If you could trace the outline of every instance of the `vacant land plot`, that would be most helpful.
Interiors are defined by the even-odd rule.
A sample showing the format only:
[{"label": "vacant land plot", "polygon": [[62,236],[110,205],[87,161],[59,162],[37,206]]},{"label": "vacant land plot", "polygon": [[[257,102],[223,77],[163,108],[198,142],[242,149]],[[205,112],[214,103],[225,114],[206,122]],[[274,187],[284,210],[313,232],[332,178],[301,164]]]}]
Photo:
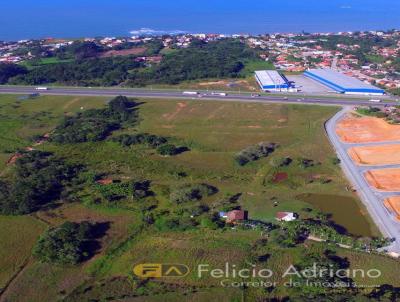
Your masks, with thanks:
[{"label": "vacant land plot", "polygon": [[365,172],[365,176],[369,184],[373,187],[380,191],[395,192],[400,191],[400,168],[395,168],[393,169],[388,169],[372,170]]},{"label": "vacant land plot", "polygon": [[388,123],[384,120],[379,118],[373,117],[358,117],[349,115],[344,119],[338,123],[336,131],[339,136],[343,142],[350,143],[360,143],[377,142],[396,141],[400,141],[400,125],[392,125]]},{"label": "vacant land plot", "polygon": [[118,50],[111,50],[106,52],[101,55],[101,57],[108,57],[119,56],[138,55],[143,54],[146,50],[146,48],[144,47],[137,47],[137,48]]},{"label": "vacant land plot", "polygon": [[189,90],[210,91],[221,91],[244,92],[259,92],[260,90],[259,86],[255,80],[254,76],[249,76],[242,79],[213,79],[188,81],[175,85],[151,85],[151,88],[172,89],[185,89]]},{"label": "vacant land plot", "polygon": [[28,216],[15,217],[9,216],[0,216],[0,241],[1,245],[0,254],[0,291],[7,283],[24,265],[31,255],[31,250],[38,237],[46,228],[46,224],[40,222],[32,217]]},{"label": "vacant land plot", "polygon": [[400,220],[400,196],[392,196],[394,197],[387,198],[384,202],[385,206],[395,215],[398,220]]},{"label": "vacant land plot", "polygon": [[359,165],[385,165],[400,164],[400,145],[381,145],[377,146],[368,146],[356,147],[349,149],[348,153],[355,162]]},{"label": "vacant land plot", "polygon": [[38,135],[42,135],[52,130],[59,121],[66,115],[70,115],[83,109],[95,108],[103,105],[107,99],[102,98],[82,97],[62,97],[42,96],[32,99],[20,100],[18,96],[2,95],[0,99],[0,172],[6,165],[7,161],[15,151],[31,145],[33,136]]},{"label": "vacant land plot", "polygon": [[[70,301],[88,301],[86,294],[98,288],[104,278],[126,278],[131,275],[134,263],[157,262],[185,263],[192,268],[203,262],[222,269],[227,261],[242,267],[253,262],[252,254],[254,242],[260,238],[260,231],[225,228],[217,230],[200,227],[183,231],[160,231],[144,228],[141,214],[154,206],[157,214],[178,209],[176,205],[170,202],[170,189],[184,184],[205,183],[218,187],[219,193],[201,200],[208,207],[228,196],[239,195],[237,205],[249,211],[249,218],[269,222],[274,221],[277,211],[291,211],[299,213],[301,217],[315,218],[320,212],[333,213],[337,203],[320,201],[318,205],[301,197],[302,194],[313,194],[321,199],[319,194],[329,194],[333,201],[337,196],[354,198],[353,193],[345,190],[348,185],[334,159],[335,155],[326,137],[323,127],[324,122],[339,109],[331,107],[215,102],[188,99],[179,101],[169,100],[144,100],[138,107],[140,122],[116,131],[112,135],[146,133],[164,136],[176,146],[186,146],[191,150],[171,157],[160,156],[155,150],[144,145],[124,147],[110,139],[98,142],[59,145],[47,142],[37,148],[49,151],[74,163],[82,163],[90,173],[102,174],[117,180],[150,180],[156,203],[139,202],[129,207],[133,203],[99,205],[90,199],[91,188],[78,195],[82,200],[37,213],[36,218],[51,226],[59,224],[67,220],[78,221],[86,220],[101,223],[110,223],[96,256],[80,266],[62,268],[33,261],[12,283],[7,292],[8,301],[60,301],[78,288],[77,299]],[[103,107],[107,99],[90,97],[42,97],[22,102],[15,96],[0,97],[0,111],[3,120],[11,124],[6,139],[19,141],[17,148],[31,145],[30,136],[51,131],[65,115],[71,115],[84,109]],[[200,294],[218,282],[209,278],[198,280],[193,273],[186,279],[161,281],[191,296],[194,301],[204,301]],[[352,215],[346,221],[337,219],[350,233],[370,236],[379,234],[370,223],[369,217],[362,214],[365,210],[354,199]],[[268,157],[240,166],[233,160],[238,152],[261,142],[279,143],[279,147]],[[295,261],[300,261],[304,250],[301,245],[293,249],[279,249],[272,251],[267,263],[268,267],[279,273]],[[222,301],[232,293],[232,289],[221,289],[216,296]],[[151,283],[147,289],[152,297],[158,284]],[[267,294],[263,288],[259,293],[253,297],[263,297]],[[277,164],[288,158],[292,159],[284,165]],[[358,230],[361,224],[366,231],[361,234]],[[252,288],[245,295],[251,300]],[[285,175],[276,181],[276,175]],[[106,285],[102,291],[108,294]],[[240,296],[240,291],[235,293],[235,297]],[[5,237],[6,242],[14,239]]]},{"label": "vacant land plot", "polygon": [[[298,211],[310,205],[295,197],[305,193],[324,193],[342,195],[347,184],[343,177],[339,167],[331,163],[334,153],[325,135],[322,124],[338,109],[331,107],[208,102],[194,101],[174,101],[146,100],[140,107],[141,122],[138,129],[125,129],[123,133],[145,132],[169,137],[178,145],[188,146],[191,150],[178,156],[166,158],[159,156],[152,151],[144,150],[139,147],[124,148],[113,142],[90,143],[59,146],[52,144],[44,144],[41,148],[55,153],[78,163],[82,162],[94,171],[131,179],[151,179],[156,186],[176,185],[185,181],[210,183],[220,188],[220,193],[216,197],[243,192],[242,206],[249,210],[251,217],[256,219],[273,220],[276,211]],[[42,134],[50,131],[65,114],[69,115],[84,109],[102,107],[107,99],[90,97],[56,97],[48,96],[22,102],[18,102],[16,96],[1,96],[0,113],[4,114],[5,119],[16,124],[7,134],[10,139],[22,139],[18,147],[30,145],[29,136],[36,134]],[[264,141],[279,143],[280,147],[268,158],[240,167],[234,161],[235,154],[244,148]],[[288,167],[277,169],[271,165],[270,161],[289,156],[294,162]],[[314,166],[304,169],[298,163],[298,158],[308,158],[314,160]],[[286,173],[288,178],[278,183],[273,183],[273,177],[278,173]],[[182,171],[191,177],[183,180],[172,176]],[[328,183],[323,184],[323,179],[329,179]],[[355,219],[367,219],[361,215]]]},{"label": "vacant land plot", "polygon": [[[129,237],[137,220],[132,212],[118,209],[88,208],[80,204],[74,203],[48,211],[39,212],[35,215],[38,219],[31,217],[14,218],[15,222],[4,220],[0,215],[0,226],[5,228],[0,231],[0,240],[6,243],[6,249],[0,252],[0,264],[6,268],[18,269],[22,261],[30,256],[30,251],[37,238],[47,224],[49,227],[58,225],[66,221],[80,222],[85,221],[104,225],[105,234],[100,240],[101,248],[96,253],[96,255],[83,265],[75,267],[59,267],[37,262],[32,259],[29,263],[8,288],[7,297],[12,301],[54,301],[61,297],[60,292],[69,293],[77,286],[89,278],[88,269],[94,262],[106,254],[108,250],[113,249]],[[20,218],[29,219],[30,225],[18,223]],[[7,237],[2,237],[3,231],[9,231]],[[0,271],[1,278],[4,271]],[[37,279],[39,275],[43,277]],[[20,293],[24,293],[23,297]]]}]

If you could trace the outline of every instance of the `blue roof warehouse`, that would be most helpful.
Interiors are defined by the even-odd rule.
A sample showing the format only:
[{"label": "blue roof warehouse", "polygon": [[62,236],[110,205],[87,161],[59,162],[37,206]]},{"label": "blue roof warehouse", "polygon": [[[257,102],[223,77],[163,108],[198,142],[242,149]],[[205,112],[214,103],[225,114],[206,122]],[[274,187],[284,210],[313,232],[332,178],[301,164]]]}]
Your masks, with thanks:
[{"label": "blue roof warehouse", "polygon": [[384,90],[364,82],[331,69],[311,69],[304,72],[304,75],[332,89],[338,93],[349,94],[372,95],[382,95],[386,92]]},{"label": "blue roof warehouse", "polygon": [[255,71],[255,77],[262,90],[267,91],[287,91],[291,89],[292,87],[291,83],[287,80],[285,76],[281,74],[274,70],[263,70],[261,71]]}]

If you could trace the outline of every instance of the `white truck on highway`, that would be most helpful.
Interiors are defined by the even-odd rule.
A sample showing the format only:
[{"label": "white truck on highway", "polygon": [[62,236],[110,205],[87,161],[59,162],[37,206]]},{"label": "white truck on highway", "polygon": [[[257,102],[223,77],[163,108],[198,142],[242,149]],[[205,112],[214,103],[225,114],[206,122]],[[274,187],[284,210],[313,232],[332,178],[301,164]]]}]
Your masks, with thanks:
[{"label": "white truck on highway", "polygon": [[199,93],[200,92],[192,91],[184,91],[183,94],[186,95],[198,95]]},{"label": "white truck on highway", "polygon": [[379,103],[382,102],[381,100],[377,99],[370,99],[369,102]]},{"label": "white truck on highway", "polygon": [[212,92],[211,95],[216,96],[227,96],[227,93],[219,92]]},{"label": "white truck on highway", "polygon": [[49,90],[49,88],[47,87],[37,87],[34,89],[41,91]]}]

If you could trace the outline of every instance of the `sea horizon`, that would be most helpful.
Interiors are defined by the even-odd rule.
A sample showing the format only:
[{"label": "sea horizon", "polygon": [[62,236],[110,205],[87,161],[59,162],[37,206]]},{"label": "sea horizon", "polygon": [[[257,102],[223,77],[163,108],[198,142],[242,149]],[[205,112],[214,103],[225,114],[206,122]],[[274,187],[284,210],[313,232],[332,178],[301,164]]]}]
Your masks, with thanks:
[{"label": "sea horizon", "polygon": [[[50,4],[44,0],[34,1],[22,0],[17,3],[5,3],[0,13],[0,40],[4,41],[47,38],[77,38],[103,36],[131,36],[133,31],[139,33],[144,29],[149,29],[156,33],[193,33],[243,34],[292,33],[310,32],[315,33],[330,33],[355,31],[386,30],[400,28],[400,19],[398,15],[400,8],[400,3],[389,0],[382,0],[378,2],[370,0],[333,0],[328,3],[321,3],[316,0],[301,2],[293,0],[283,0],[278,3],[265,1],[261,3],[238,0],[227,3],[221,0],[205,0],[199,3],[194,0],[177,0],[168,2],[157,0],[151,2],[140,0],[122,0],[116,3],[106,0],[94,1],[62,0]],[[12,12],[19,12],[17,20]]]}]

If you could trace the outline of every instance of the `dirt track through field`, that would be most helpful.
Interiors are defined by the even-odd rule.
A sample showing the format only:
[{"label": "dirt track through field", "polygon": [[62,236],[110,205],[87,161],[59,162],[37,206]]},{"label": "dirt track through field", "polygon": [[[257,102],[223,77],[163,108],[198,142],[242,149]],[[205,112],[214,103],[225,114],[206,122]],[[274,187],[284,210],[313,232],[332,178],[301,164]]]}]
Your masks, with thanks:
[{"label": "dirt track through field", "polygon": [[179,102],[176,107],[175,111],[169,114],[164,114],[163,116],[166,120],[170,121],[174,120],[179,113],[188,106],[188,104],[184,102]]}]

